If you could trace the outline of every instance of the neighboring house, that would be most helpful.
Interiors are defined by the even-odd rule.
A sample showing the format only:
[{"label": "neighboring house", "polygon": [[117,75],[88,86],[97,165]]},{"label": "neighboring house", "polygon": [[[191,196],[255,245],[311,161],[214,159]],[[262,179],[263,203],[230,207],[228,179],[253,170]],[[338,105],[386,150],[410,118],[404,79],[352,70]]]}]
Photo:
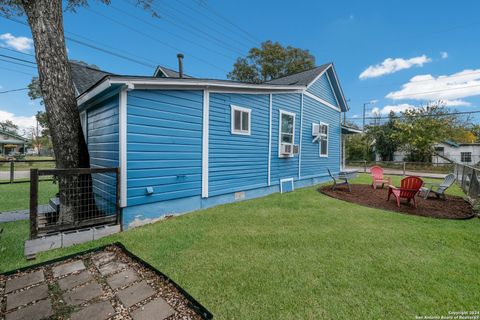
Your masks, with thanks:
[{"label": "neighboring house", "polygon": [[260,84],[252,84],[223,80],[172,77],[163,67],[158,67],[154,77],[134,76],[119,76],[95,70],[90,78],[88,69],[72,73],[75,85],[80,94],[77,98],[82,124],[88,144],[92,167],[121,167],[121,188],[120,201],[123,208],[123,224],[129,227],[169,214],[186,212],[234,201],[258,197],[273,193],[316,184],[327,180],[327,168],[336,173],[341,169],[341,131],[341,113],[349,110],[332,63],[314,69]]},{"label": "neighboring house", "polygon": [[480,143],[457,143],[451,141],[447,141],[435,145],[435,151],[436,155],[432,156],[432,163],[448,163],[448,160],[459,163],[470,165],[477,165],[480,161]]},{"label": "neighboring house", "polygon": [[28,140],[22,137],[15,134],[7,133],[9,132],[0,131],[0,156],[6,156],[20,154],[25,154],[26,150],[26,146],[29,142]]}]

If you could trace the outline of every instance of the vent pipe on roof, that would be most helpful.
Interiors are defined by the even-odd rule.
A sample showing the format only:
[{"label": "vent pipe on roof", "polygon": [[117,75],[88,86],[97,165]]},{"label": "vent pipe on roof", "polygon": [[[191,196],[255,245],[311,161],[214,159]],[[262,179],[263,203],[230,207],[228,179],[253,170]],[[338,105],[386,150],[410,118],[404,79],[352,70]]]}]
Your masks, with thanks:
[{"label": "vent pipe on roof", "polygon": [[183,78],[183,61],[184,55],[180,53],[177,54],[178,62],[178,68],[179,78]]}]

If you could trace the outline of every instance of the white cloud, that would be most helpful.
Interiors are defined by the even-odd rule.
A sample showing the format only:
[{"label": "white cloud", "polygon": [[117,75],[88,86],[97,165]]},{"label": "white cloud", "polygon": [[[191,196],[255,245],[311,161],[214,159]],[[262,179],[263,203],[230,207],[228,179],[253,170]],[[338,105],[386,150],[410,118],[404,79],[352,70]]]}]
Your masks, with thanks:
[{"label": "white cloud", "polygon": [[423,66],[424,64],[433,61],[425,55],[421,56],[415,57],[410,59],[396,58],[389,58],[385,59],[382,63],[370,66],[366,69],[359,75],[359,79],[363,80],[369,78],[373,78],[382,76],[388,74],[394,73],[401,70],[411,68],[415,66]]},{"label": "white cloud", "polygon": [[405,83],[400,90],[388,93],[385,97],[395,100],[409,99],[422,101],[443,100],[448,106],[465,106],[470,104],[460,99],[472,96],[480,95],[480,69],[471,70],[467,69],[450,75],[443,75],[436,77],[429,74],[416,76],[410,79],[409,82]]},{"label": "white cloud", "polygon": [[440,55],[442,59],[447,59],[448,57],[448,52],[444,51],[440,52]]},{"label": "white cloud", "polygon": [[35,116],[29,116],[31,117],[23,116],[17,116],[11,112],[0,110],[0,121],[10,120],[14,123],[19,126],[20,131],[29,129],[32,127],[36,126],[36,120]]},{"label": "white cloud", "polygon": [[460,99],[451,100],[447,100],[443,99],[442,101],[445,105],[446,106],[471,106],[471,103]]},{"label": "white cloud", "polygon": [[415,107],[414,105],[408,104],[404,103],[406,104],[391,105],[387,105],[380,109],[381,108],[376,107],[371,110],[371,115],[387,115],[391,112],[393,111],[395,113],[403,112],[409,109],[414,109]]},{"label": "white cloud", "polygon": [[10,33],[0,34],[0,40],[3,40],[4,44],[5,45],[19,51],[26,52],[30,51],[33,47],[33,40],[30,38],[21,36],[17,37],[13,35]]}]

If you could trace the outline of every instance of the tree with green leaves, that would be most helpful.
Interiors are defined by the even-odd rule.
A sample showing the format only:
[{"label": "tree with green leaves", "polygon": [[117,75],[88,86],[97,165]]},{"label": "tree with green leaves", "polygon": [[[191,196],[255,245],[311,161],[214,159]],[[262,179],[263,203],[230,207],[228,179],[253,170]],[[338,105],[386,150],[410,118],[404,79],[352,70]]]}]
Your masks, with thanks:
[{"label": "tree with green leaves", "polygon": [[18,133],[19,127],[13,121],[6,119],[8,120],[0,121],[0,131],[2,131],[6,133],[15,134],[13,135],[18,135]]},{"label": "tree with green leaves", "polygon": [[[90,167],[88,150],[83,135],[67,53],[64,34],[63,19],[64,4],[66,5],[65,10],[75,11],[78,7],[88,6],[88,0],[0,0],[0,12],[8,17],[12,15],[25,15],[31,30],[34,46],[39,78],[40,92],[44,102],[49,124],[49,128],[56,159],[56,167],[61,168]],[[60,180],[60,193],[64,192],[63,197],[66,201],[61,207],[61,212],[60,222],[71,222],[79,205],[79,197],[77,193],[82,191],[70,186],[62,186],[62,180]],[[138,4],[149,10],[152,0],[137,0]],[[110,0],[96,0],[101,3],[110,4]]]},{"label": "tree with green leaves", "polygon": [[375,141],[375,151],[380,157],[382,161],[392,161],[394,153],[399,146],[399,142],[397,138],[398,134],[397,120],[394,113],[392,111],[389,115],[389,121],[382,125],[375,125],[366,127],[366,132],[369,137],[371,141]]},{"label": "tree with green leaves", "polygon": [[315,67],[315,57],[310,54],[308,50],[301,49],[289,46],[283,47],[279,42],[273,42],[269,40],[262,43],[259,49],[255,47],[250,49],[247,57],[239,57],[234,64],[233,69],[227,76],[230,79],[243,82],[256,83],[260,83],[288,75],[311,69]]},{"label": "tree with green leaves", "polygon": [[407,160],[412,161],[429,162],[433,153],[435,144],[446,140],[450,140],[453,134],[458,127],[458,117],[450,112],[445,106],[440,103],[429,103],[428,105],[409,109],[401,113],[401,121],[396,122],[397,131],[395,132],[394,136],[398,141],[400,148],[408,153]]}]

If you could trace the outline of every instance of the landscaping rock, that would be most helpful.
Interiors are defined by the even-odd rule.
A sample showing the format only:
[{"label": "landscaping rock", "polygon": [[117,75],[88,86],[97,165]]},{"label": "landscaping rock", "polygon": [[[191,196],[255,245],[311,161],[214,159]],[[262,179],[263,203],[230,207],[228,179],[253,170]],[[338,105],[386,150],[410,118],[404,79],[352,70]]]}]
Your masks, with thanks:
[{"label": "landscaping rock", "polygon": [[126,268],[128,266],[127,265],[121,262],[116,261],[112,261],[108,263],[100,266],[98,269],[102,276],[105,276],[122,270]]},{"label": "landscaping rock", "polygon": [[24,305],[34,301],[43,299],[48,297],[48,288],[46,284],[42,285],[18,292],[9,294],[7,296],[7,301],[6,305],[8,310]]},{"label": "landscaping rock", "polygon": [[155,294],[154,289],[144,281],[142,281],[118,292],[117,291],[117,295],[120,300],[127,308],[132,306],[137,303]]},{"label": "landscaping rock", "polygon": [[131,313],[133,320],[148,320],[153,319],[162,320],[167,318],[175,313],[175,311],[165,300],[161,298],[157,298],[136,310]]},{"label": "landscaping rock", "polygon": [[92,256],[92,261],[97,268],[102,265],[103,265],[112,261],[116,258],[115,253],[111,252],[101,252]]},{"label": "landscaping rock", "polygon": [[101,286],[97,282],[93,282],[85,286],[75,289],[72,291],[64,294],[64,299],[67,304],[72,305],[78,305],[82,304],[99,296],[103,294]]},{"label": "landscaping rock", "polygon": [[55,278],[71,273],[83,270],[85,269],[85,266],[82,260],[78,260],[71,262],[63,264],[62,264],[53,268],[53,275]]},{"label": "landscaping rock", "polygon": [[30,273],[27,274],[19,277],[7,280],[6,283],[5,292],[7,293],[20,289],[39,283],[43,281],[44,281],[44,274],[42,270],[38,270],[38,271]]},{"label": "landscaping rock", "polygon": [[53,315],[53,312],[50,300],[44,300],[37,302],[37,303],[15,311],[6,315],[6,320],[39,320],[47,318]]},{"label": "landscaping rock", "polygon": [[93,279],[92,275],[87,271],[86,270],[77,274],[73,274],[58,280],[58,284],[61,290],[70,290],[70,289],[85,283],[88,282]]},{"label": "landscaping rock", "polygon": [[137,275],[133,270],[128,269],[116,274],[111,276],[106,279],[106,281],[112,289],[116,289],[124,286],[137,280],[138,280],[138,276]]},{"label": "landscaping rock", "polygon": [[[113,315],[114,315],[115,311],[110,302],[108,301],[104,301],[102,302],[96,303],[86,307],[75,313],[71,316],[70,320],[103,320],[107,319]],[[151,318],[155,320],[155,317]]]}]

